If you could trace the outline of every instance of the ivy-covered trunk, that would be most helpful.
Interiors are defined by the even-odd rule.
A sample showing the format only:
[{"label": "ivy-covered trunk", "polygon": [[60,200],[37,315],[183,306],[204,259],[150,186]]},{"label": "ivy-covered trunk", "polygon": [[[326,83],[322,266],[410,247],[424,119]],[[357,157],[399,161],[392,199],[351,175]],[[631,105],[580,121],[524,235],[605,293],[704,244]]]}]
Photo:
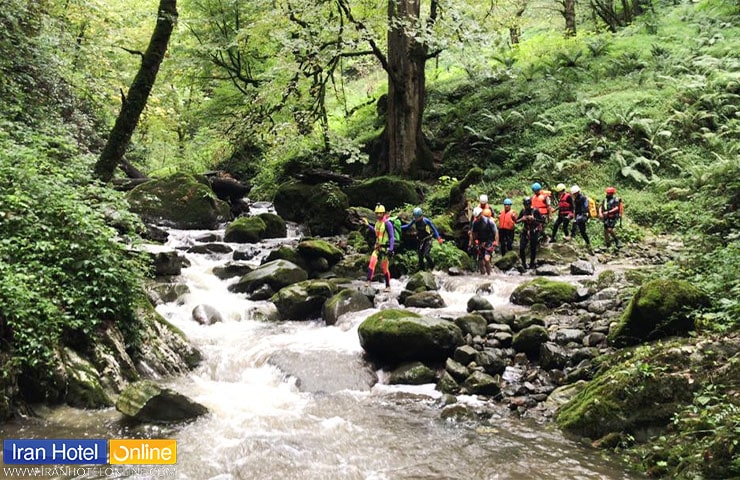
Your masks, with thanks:
[{"label": "ivy-covered trunk", "polygon": [[143,110],[146,104],[168,45],[169,40],[178,16],[176,5],[176,0],[160,0],[156,26],[146,51],[143,56],[141,65],[124,101],[120,112],[101,155],[95,166],[95,175],[104,181],[110,181],[114,174],[115,170],[121,162]]},{"label": "ivy-covered trunk", "polygon": [[414,37],[412,32],[418,27],[420,10],[420,0],[390,0],[388,4],[389,25],[388,42],[388,70],[389,88],[386,132],[388,144],[387,172],[415,176],[420,169],[429,170],[433,169],[431,152],[425,142],[421,129],[425,98],[425,66],[427,58],[427,48]]}]

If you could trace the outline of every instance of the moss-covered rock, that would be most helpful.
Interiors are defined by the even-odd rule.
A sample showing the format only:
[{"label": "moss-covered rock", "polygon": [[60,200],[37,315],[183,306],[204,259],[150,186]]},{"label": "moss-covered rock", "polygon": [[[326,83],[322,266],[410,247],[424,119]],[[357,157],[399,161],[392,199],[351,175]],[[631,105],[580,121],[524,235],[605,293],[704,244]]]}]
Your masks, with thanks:
[{"label": "moss-covered rock", "polygon": [[280,186],[274,197],[274,206],[277,212],[283,219],[304,224],[308,227],[313,235],[326,236],[340,233],[346,220],[346,210],[349,205],[348,196],[334,184],[328,183],[317,185],[311,185],[298,182],[289,182]]},{"label": "moss-covered rock", "polygon": [[207,408],[168,388],[164,388],[149,380],[145,380],[129,385],[122,393],[116,403],[116,409],[124,415],[139,422],[152,423],[167,423],[183,421],[195,418],[208,412]]},{"label": "moss-covered rock", "polygon": [[327,325],[334,325],[339,317],[346,313],[372,308],[373,304],[366,295],[354,289],[343,289],[325,302],[322,308],[322,317]]},{"label": "moss-covered rock", "polygon": [[365,278],[369,262],[369,256],[364,254],[352,254],[344,257],[332,268],[332,272],[338,276],[342,277],[357,278]]},{"label": "moss-covered rock", "polygon": [[423,291],[421,292],[415,293],[405,297],[403,300],[404,305],[408,307],[427,308],[444,308],[446,305],[441,295],[436,291]]},{"label": "moss-covered rock", "polygon": [[694,329],[694,314],[696,310],[709,305],[709,298],[700,290],[687,282],[678,280],[653,280],[641,286],[636,292],[622,316],[619,323],[608,336],[608,341],[613,345],[620,347],[675,335],[684,335]]},{"label": "moss-covered rock", "polygon": [[326,260],[330,266],[335,265],[343,257],[344,253],[343,251],[325,240],[317,239],[308,239],[300,242],[297,247],[298,254],[300,255],[308,262],[318,258],[322,258]]},{"label": "moss-covered rock", "polygon": [[147,182],[140,185],[128,192],[127,197],[133,211],[139,214],[145,222],[166,225],[174,228],[189,229],[211,229],[231,218],[230,208],[227,203],[217,199],[205,178],[182,173],[178,173],[171,176]]},{"label": "moss-covered rock", "polygon": [[285,260],[294,264],[307,271],[310,270],[309,269],[303,257],[298,253],[297,248],[286,245],[282,245],[277,248],[270,251],[270,252],[265,258],[262,263],[263,265],[276,260]]},{"label": "moss-covered rock", "polygon": [[372,357],[382,363],[394,364],[405,361],[442,361],[451,355],[457,346],[463,343],[462,332],[454,323],[440,319],[424,317],[406,310],[388,309],[369,316],[359,327],[358,332],[361,346]]},{"label": "moss-covered rock", "polygon": [[501,391],[498,379],[497,378],[479,371],[475,371],[464,381],[463,385],[468,392],[475,394],[494,396],[500,395]]},{"label": "moss-covered rock", "polygon": [[515,334],[512,341],[512,347],[517,351],[526,353],[530,355],[538,355],[540,348],[540,346],[549,340],[547,329],[542,326],[536,325],[532,325],[523,329]]},{"label": "moss-covered rock", "polygon": [[573,285],[567,283],[541,278],[519,285],[511,295],[510,299],[512,303],[520,305],[532,305],[540,303],[552,308],[575,300],[577,288]]},{"label": "moss-covered rock", "polygon": [[537,260],[543,263],[548,264],[560,265],[572,263],[580,259],[580,255],[572,244],[558,243],[549,243],[539,247],[537,254]]},{"label": "moss-covered rock", "polygon": [[441,245],[434,243],[430,253],[435,264],[435,269],[443,270],[452,268],[469,270],[472,265],[472,260],[466,253],[455,246],[454,242],[450,241],[451,242],[445,242]]},{"label": "moss-covered rock", "polygon": [[276,260],[265,264],[244,276],[235,284],[229,287],[229,291],[240,293],[250,293],[267,284],[274,291],[278,291],[282,288],[291,284],[307,280],[308,276],[306,271],[293,263],[286,260]]},{"label": "moss-covered rock", "polygon": [[438,289],[434,275],[430,272],[417,272],[409,277],[409,279],[405,287],[408,291],[414,292],[433,291]]},{"label": "moss-covered rock", "polygon": [[420,362],[410,362],[401,365],[392,371],[388,383],[391,384],[400,384],[419,385],[429,383],[433,383],[436,379],[436,374],[432,369]]},{"label": "moss-covered rock", "polygon": [[494,264],[498,269],[503,271],[507,271],[516,267],[520,263],[520,259],[518,254],[514,251],[509,251],[502,256],[495,260]]},{"label": "moss-covered rock", "polygon": [[487,321],[483,316],[476,314],[467,314],[469,315],[464,315],[455,319],[454,322],[461,330],[465,334],[470,334],[474,336],[479,336],[484,337],[486,334]]},{"label": "moss-covered rock", "polygon": [[558,410],[556,420],[561,427],[570,432],[593,439],[598,439],[612,432],[624,432],[633,433],[644,428],[665,426],[670,419],[682,404],[691,400],[692,396],[687,375],[651,371],[651,365],[630,359],[612,367],[593,380],[571,400]]},{"label": "moss-covered rock", "polygon": [[387,176],[382,176],[369,179],[361,182],[357,182],[346,188],[346,192],[352,205],[363,206],[369,208],[374,208],[377,203],[381,203],[388,209],[392,209],[400,207],[406,204],[416,204],[420,201],[413,182],[393,177]]},{"label": "moss-covered rock", "polygon": [[296,283],[283,288],[276,294],[271,299],[275,305],[282,319],[289,320],[301,320],[319,317],[323,306],[327,299],[336,293],[337,287],[331,282],[324,280],[308,280]]},{"label": "moss-covered rock", "polygon": [[257,243],[264,238],[267,226],[261,217],[240,217],[229,224],[225,231],[224,239],[226,242],[243,243]]},{"label": "moss-covered rock", "polygon": [[112,406],[113,402],[103,387],[98,371],[93,364],[69,348],[65,348],[62,355],[62,359],[64,366],[67,382],[67,390],[65,394],[65,400],[68,405],[78,408],[88,409]]},{"label": "moss-covered rock", "polygon": [[266,212],[258,215],[259,218],[264,222],[266,227],[262,238],[282,238],[287,236],[287,227],[285,221],[279,216],[275,214]]}]

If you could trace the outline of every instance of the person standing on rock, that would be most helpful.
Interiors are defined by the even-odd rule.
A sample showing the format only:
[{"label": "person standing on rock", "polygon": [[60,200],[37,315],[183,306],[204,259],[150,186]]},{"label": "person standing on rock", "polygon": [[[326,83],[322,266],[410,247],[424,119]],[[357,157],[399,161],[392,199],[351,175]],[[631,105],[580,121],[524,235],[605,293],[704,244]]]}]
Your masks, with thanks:
[{"label": "person standing on rock", "polygon": [[[543,231],[546,220],[546,217],[540,213],[539,209],[533,208],[531,198],[525,197],[523,200],[523,208],[518,217],[515,223],[523,223],[523,228],[520,234],[519,254],[522,264],[524,270],[535,268],[537,249],[539,242],[539,234]],[[526,257],[526,250],[528,243],[530,248],[530,254],[529,256],[530,262],[528,267]]]},{"label": "person standing on rock", "polygon": [[394,227],[385,208],[382,204],[377,204],[375,210],[376,218],[376,222],[374,226],[368,223],[368,228],[375,233],[375,244],[370,259],[368,270],[366,286],[369,286],[373,279],[378,260],[381,260],[381,268],[385,278],[386,291],[390,291],[390,285],[391,275],[389,269],[389,259],[394,253],[395,242]]},{"label": "person standing on rock", "polygon": [[622,206],[621,199],[616,196],[616,188],[612,186],[605,189],[606,197],[599,207],[598,214],[603,223],[604,229],[604,237],[606,249],[610,247],[611,239],[614,240],[616,250],[619,251],[620,247],[620,241],[614,231],[617,222],[620,218]]},{"label": "person standing on rock", "polygon": [[564,238],[566,241],[571,239],[568,235],[570,222],[574,217],[574,204],[572,196],[567,192],[565,184],[561,183],[556,186],[556,198],[558,202],[556,209],[558,213],[552,229],[552,233],[550,242],[556,242],[557,232],[561,224],[563,227]]},{"label": "person standing on rock", "polygon": [[576,233],[576,229],[578,229],[586,244],[589,254],[593,255],[593,250],[591,246],[586,227],[589,217],[589,201],[586,195],[582,193],[578,185],[573,185],[571,188],[571,195],[573,196],[574,206],[575,221],[573,224],[571,232],[571,237],[575,237]]},{"label": "person standing on rock", "polygon": [[413,220],[407,224],[401,226],[402,230],[406,230],[412,226],[416,228],[417,242],[418,265],[420,271],[425,269],[425,261],[430,270],[434,269],[434,262],[430,254],[432,246],[432,238],[436,239],[440,245],[444,242],[433,222],[423,214],[423,210],[419,207],[413,209]]},{"label": "person standing on rock", "polygon": [[491,257],[495,248],[498,244],[499,236],[497,227],[492,219],[483,215],[483,209],[479,206],[474,208],[473,212],[474,218],[471,224],[470,233],[469,248],[474,250],[476,259],[480,273],[491,275]]},{"label": "person standing on rock", "polygon": [[517,218],[516,212],[512,210],[513,201],[509,198],[506,198],[503,202],[503,209],[499,215],[499,222],[498,226],[500,241],[501,254],[502,256],[513,249],[514,231]]}]

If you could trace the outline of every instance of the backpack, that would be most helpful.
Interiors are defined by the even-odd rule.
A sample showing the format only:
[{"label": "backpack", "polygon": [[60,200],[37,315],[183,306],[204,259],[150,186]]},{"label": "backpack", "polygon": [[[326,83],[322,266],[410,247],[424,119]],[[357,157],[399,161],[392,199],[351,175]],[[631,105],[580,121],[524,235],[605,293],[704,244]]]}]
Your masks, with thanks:
[{"label": "backpack", "polygon": [[598,212],[595,201],[591,196],[587,197],[588,205],[588,210],[589,218],[597,218],[598,216]]},{"label": "backpack", "polygon": [[387,219],[389,220],[393,226],[394,232],[394,239],[397,245],[401,243],[402,233],[402,220],[397,216],[392,216]]}]

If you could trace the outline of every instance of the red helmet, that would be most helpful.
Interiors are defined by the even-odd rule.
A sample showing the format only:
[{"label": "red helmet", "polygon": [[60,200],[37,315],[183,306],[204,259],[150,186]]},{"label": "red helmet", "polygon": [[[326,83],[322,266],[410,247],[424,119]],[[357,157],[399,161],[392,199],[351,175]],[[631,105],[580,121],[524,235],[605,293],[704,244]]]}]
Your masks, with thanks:
[{"label": "red helmet", "polygon": [[612,186],[606,188],[606,194],[608,195],[612,195],[616,193],[616,188]]}]

